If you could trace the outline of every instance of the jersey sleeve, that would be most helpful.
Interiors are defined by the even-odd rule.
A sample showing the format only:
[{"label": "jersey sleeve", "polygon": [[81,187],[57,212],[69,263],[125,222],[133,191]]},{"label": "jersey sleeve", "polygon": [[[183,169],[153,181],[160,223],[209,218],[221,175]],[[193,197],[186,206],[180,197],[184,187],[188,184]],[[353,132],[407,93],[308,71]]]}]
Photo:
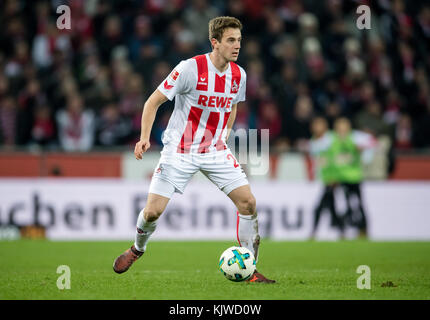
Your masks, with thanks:
[{"label": "jersey sleeve", "polygon": [[192,87],[192,70],[193,66],[191,65],[192,61],[188,60],[180,62],[172,71],[163,81],[158,87],[157,89],[166,96],[169,100],[173,100],[174,97],[179,94],[183,94],[189,92]]},{"label": "jersey sleeve", "polygon": [[352,133],[352,139],[355,145],[360,149],[371,149],[376,147],[377,143],[376,139],[370,134],[361,131],[355,130]]},{"label": "jersey sleeve", "polygon": [[233,98],[232,104],[235,104],[242,101],[245,101],[246,97],[246,78],[247,76],[245,71],[241,68],[241,79],[238,93],[237,94],[234,99]]},{"label": "jersey sleeve", "polygon": [[315,156],[326,150],[331,146],[332,142],[332,135],[328,133],[327,133],[322,136],[322,137],[316,139],[312,139],[311,138],[309,151],[311,155]]},{"label": "jersey sleeve", "polygon": [[352,133],[352,138],[354,143],[361,151],[361,160],[364,164],[368,164],[371,163],[375,156],[376,149],[377,145],[377,141],[373,135],[361,131],[355,130]]}]

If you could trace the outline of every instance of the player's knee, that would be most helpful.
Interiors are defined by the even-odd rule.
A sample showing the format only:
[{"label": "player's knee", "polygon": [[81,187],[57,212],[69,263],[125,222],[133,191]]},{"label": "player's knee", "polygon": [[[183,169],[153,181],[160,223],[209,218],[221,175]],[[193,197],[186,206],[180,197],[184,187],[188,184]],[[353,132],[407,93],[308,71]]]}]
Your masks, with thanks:
[{"label": "player's knee", "polygon": [[254,215],[252,214],[256,213],[256,200],[255,198],[252,194],[240,201],[240,205],[239,212],[242,214],[249,215]]},{"label": "player's knee", "polygon": [[144,217],[147,222],[152,222],[158,219],[162,213],[162,211],[161,210],[153,209],[146,209],[145,207],[144,213]]}]

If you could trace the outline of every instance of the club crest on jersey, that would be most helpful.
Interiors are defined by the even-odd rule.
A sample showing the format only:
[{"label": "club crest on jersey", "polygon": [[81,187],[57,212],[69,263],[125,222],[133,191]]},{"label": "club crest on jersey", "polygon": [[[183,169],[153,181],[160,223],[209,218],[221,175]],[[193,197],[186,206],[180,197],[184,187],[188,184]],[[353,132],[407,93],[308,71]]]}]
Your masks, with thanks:
[{"label": "club crest on jersey", "polygon": [[239,88],[239,86],[236,81],[237,80],[233,80],[233,83],[231,89],[231,93],[237,93]]}]

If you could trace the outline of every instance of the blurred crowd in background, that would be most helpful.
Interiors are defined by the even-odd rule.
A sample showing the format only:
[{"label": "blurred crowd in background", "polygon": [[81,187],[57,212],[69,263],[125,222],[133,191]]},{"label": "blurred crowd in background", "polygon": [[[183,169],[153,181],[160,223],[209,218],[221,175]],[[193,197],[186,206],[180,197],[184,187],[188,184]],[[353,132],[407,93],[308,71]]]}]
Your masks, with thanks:
[{"label": "blurred crowd in background", "polygon": [[[227,15],[239,18],[243,24],[243,40],[238,62],[247,71],[247,100],[239,106],[234,128],[270,128],[270,142],[274,150],[303,150],[311,137],[310,122],[317,115],[326,117],[330,124],[339,116],[347,116],[356,128],[380,136],[390,137],[393,146],[397,151],[430,148],[430,3],[425,1],[383,0],[364,1],[332,0],[317,1],[305,0],[242,0],[220,1],[198,0],[93,0],[47,1],[1,0],[0,6],[0,148],[39,147],[46,150],[86,151],[95,149],[134,145],[140,134],[140,124],[143,104],[148,97],[180,61],[211,50],[208,35],[208,21],[215,16]],[[152,133],[152,146],[161,146],[161,137],[173,108],[173,102],[168,102],[159,109]],[[71,8],[71,30],[59,30],[56,26],[57,17],[56,8],[64,3]],[[361,3],[371,7],[371,30],[359,30],[356,25],[358,15],[355,10]]]}]

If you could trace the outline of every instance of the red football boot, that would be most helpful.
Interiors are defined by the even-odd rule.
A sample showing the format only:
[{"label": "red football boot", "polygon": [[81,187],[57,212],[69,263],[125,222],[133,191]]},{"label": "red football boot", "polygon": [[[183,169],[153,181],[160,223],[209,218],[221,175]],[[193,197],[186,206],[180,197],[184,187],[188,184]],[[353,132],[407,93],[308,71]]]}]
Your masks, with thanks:
[{"label": "red football boot", "polygon": [[268,279],[267,278],[256,270],[255,270],[253,274],[250,279],[246,280],[248,282],[252,282],[269,283],[274,283],[277,281]]},{"label": "red football boot", "polygon": [[122,273],[128,270],[135,261],[142,256],[143,252],[138,251],[133,244],[132,247],[128,249],[115,260],[113,266],[113,270],[117,273]]}]

